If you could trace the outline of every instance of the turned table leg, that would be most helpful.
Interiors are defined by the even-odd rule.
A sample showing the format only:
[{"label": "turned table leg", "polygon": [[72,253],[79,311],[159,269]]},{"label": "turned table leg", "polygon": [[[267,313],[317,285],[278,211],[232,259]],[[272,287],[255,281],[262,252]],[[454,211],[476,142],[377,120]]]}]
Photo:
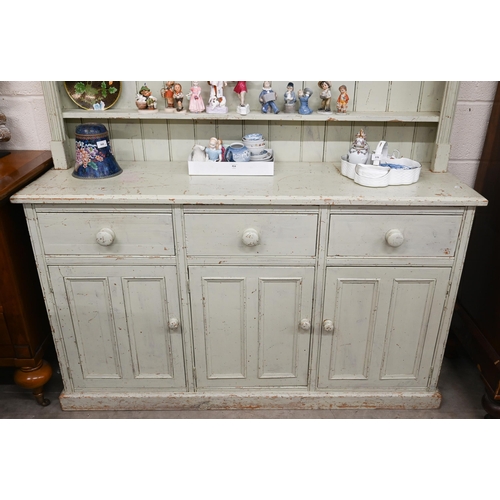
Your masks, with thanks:
[{"label": "turned table leg", "polygon": [[45,384],[48,382],[52,375],[52,369],[49,363],[42,359],[36,367],[24,367],[17,369],[14,375],[14,380],[16,384],[25,389],[30,389],[38,403],[43,406],[46,406],[50,404],[50,400],[44,398],[43,389]]},{"label": "turned table leg", "polygon": [[488,414],[483,418],[500,419],[500,401],[495,400],[487,393],[485,393],[482,398],[482,404],[483,408]]}]

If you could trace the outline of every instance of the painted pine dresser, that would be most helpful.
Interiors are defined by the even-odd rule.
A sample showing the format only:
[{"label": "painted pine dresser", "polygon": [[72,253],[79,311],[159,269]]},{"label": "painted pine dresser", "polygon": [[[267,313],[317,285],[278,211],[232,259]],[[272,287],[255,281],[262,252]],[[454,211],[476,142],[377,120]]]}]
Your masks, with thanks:
[{"label": "painted pine dresser", "polygon": [[[63,409],[294,408],[437,408],[441,401],[437,382],[475,208],[488,202],[447,172],[449,139],[459,82],[351,82],[353,106],[349,115],[264,115],[252,108],[250,115],[170,115],[161,111],[146,118],[133,109],[135,95],[142,82],[124,82],[118,108],[97,112],[74,109],[60,82],[45,82],[44,87],[53,141],[54,169],[13,196],[11,202],[24,204],[64,383],[60,399]],[[276,156],[274,177],[234,177],[188,176],[186,159],[194,143],[204,143],[212,136],[236,139],[255,130],[264,133]],[[345,154],[358,128],[364,128],[373,147],[381,139],[424,165],[420,180],[414,185],[368,189],[339,174],[340,154]],[[124,172],[117,177],[89,181],[71,177],[75,125],[88,121],[104,122],[110,132],[114,153]],[[248,102],[257,101],[260,82],[249,82]],[[227,88],[230,110],[238,104]],[[284,88],[287,82],[276,82],[274,88]],[[154,90],[161,82],[148,84]]]}]

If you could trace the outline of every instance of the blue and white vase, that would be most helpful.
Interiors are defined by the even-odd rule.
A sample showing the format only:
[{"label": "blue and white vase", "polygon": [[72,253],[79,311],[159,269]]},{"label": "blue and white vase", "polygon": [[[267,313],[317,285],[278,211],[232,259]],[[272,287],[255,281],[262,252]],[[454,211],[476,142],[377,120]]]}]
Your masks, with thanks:
[{"label": "blue and white vase", "polygon": [[251,154],[248,148],[242,143],[234,143],[227,147],[225,154],[225,160],[229,162],[249,162],[250,160]]},{"label": "blue and white vase", "polygon": [[96,179],[110,177],[120,174],[122,170],[113,155],[111,148],[108,131],[104,125],[99,123],[87,123],[76,126],[75,139],[76,153],[74,170],[72,176],[79,178]]}]

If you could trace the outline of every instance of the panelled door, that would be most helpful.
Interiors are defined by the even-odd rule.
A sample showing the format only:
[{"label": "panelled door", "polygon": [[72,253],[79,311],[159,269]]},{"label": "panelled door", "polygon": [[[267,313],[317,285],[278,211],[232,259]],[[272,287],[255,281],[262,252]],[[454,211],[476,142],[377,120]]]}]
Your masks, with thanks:
[{"label": "panelled door", "polygon": [[190,266],[189,273],[197,382],[198,389],[224,387],[294,387],[307,385],[310,347],[314,268],[296,267]]},{"label": "panelled door", "polygon": [[174,266],[48,266],[66,350],[70,363],[71,375],[75,388],[153,388],[170,389],[186,387],[181,332],[179,302],[176,271]]},{"label": "panelled door", "polygon": [[385,386],[418,387],[427,387],[450,274],[449,268],[414,268],[372,267],[368,268],[328,267],[327,273],[324,308],[324,320],[333,322],[333,331],[323,327],[321,335],[318,385],[319,389],[368,388],[380,388]]}]

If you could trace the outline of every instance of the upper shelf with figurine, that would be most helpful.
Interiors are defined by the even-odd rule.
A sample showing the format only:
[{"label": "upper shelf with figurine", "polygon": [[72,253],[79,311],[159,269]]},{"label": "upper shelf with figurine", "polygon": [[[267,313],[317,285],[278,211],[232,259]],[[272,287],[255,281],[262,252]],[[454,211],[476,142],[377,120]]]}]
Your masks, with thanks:
[{"label": "upper shelf with figurine", "polygon": [[109,83],[119,90],[110,104],[103,101],[99,89],[100,85],[79,84],[64,82],[64,92],[60,92],[63,118],[74,119],[102,118],[107,119],[192,120],[237,120],[291,121],[394,122],[435,123],[440,121],[440,98],[443,81],[430,85],[426,82],[353,82],[338,85],[332,81],[300,82],[299,86],[293,82],[227,82],[223,81],[191,82],[179,82],[169,81],[148,83],[130,82],[102,82],[103,88]]},{"label": "upper shelf with figurine", "polygon": [[52,138],[51,146],[56,170],[72,168],[75,156],[75,129],[80,124],[88,122],[104,122],[110,133],[114,153],[118,161],[160,161],[167,163],[186,160],[194,144],[205,143],[213,136],[237,140],[249,133],[262,133],[278,162],[336,162],[349,147],[355,133],[362,128],[375,143],[382,140],[405,155],[423,163],[429,163],[433,172],[447,171],[450,148],[449,140],[460,82],[426,81],[329,81],[164,81],[42,82]]}]

